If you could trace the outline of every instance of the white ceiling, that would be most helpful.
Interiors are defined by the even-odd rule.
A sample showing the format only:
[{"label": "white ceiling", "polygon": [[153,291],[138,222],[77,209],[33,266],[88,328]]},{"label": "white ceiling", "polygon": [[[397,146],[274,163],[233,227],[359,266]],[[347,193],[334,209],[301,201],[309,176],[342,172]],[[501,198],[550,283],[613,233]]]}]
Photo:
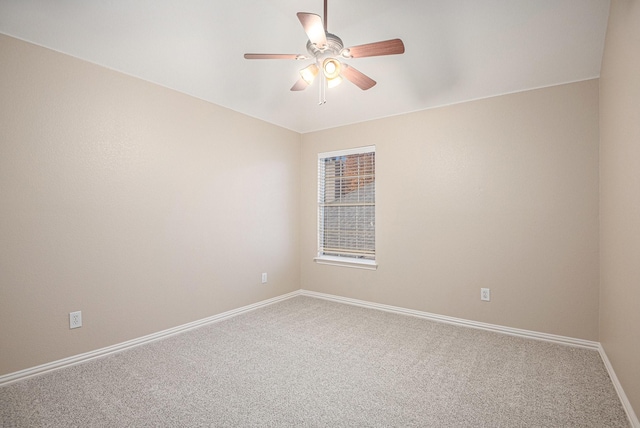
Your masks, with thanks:
[{"label": "white ceiling", "polygon": [[297,12],[323,13],[323,0],[184,0],[93,0],[0,0],[0,32],[159,84],[302,133],[475,99],[599,77],[610,0],[328,0],[328,31],[337,35],[349,46],[396,38],[404,40],[406,52],[402,55],[344,60],[379,83],[365,92],[348,82],[327,91],[327,104],[318,106],[318,82],[301,92],[290,92],[290,88],[299,76],[297,71],[312,61],[270,60],[244,60],[243,53],[306,53],[306,36],[296,16]]}]

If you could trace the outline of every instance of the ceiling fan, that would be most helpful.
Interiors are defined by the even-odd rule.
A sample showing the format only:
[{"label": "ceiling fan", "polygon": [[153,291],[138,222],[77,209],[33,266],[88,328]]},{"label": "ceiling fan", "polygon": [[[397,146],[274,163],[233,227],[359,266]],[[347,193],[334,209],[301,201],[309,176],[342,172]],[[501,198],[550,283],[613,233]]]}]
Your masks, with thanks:
[{"label": "ceiling fan", "polygon": [[404,44],[401,39],[395,39],[371,43],[345,48],[341,38],[327,31],[327,0],[324,0],[324,20],[317,14],[301,12],[296,14],[308,38],[306,46],[309,56],[300,54],[270,54],[248,53],[244,54],[244,59],[277,59],[300,60],[314,59],[313,63],[299,71],[301,76],[295,84],[291,87],[291,91],[300,91],[306,89],[315,79],[319,75],[321,80],[320,87],[320,104],[325,103],[324,96],[325,81],[328,88],[336,87],[345,78],[363,90],[367,90],[374,86],[377,82],[341,60],[346,59],[401,54],[405,52]]}]

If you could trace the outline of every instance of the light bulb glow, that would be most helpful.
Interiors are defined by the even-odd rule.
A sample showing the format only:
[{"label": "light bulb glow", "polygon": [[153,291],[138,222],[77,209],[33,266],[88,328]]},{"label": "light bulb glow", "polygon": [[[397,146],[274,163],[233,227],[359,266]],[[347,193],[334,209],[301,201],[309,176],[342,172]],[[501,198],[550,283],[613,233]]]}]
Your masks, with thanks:
[{"label": "light bulb glow", "polygon": [[329,61],[325,67],[325,69],[328,74],[332,74],[335,73],[336,67],[334,63]]},{"label": "light bulb glow", "polygon": [[337,77],[331,79],[327,79],[327,87],[329,88],[333,88],[337,86],[341,83],[342,83],[343,78],[339,76],[335,76]]},{"label": "light bulb glow", "polygon": [[299,71],[302,78],[307,84],[311,84],[317,75],[319,71],[319,70],[316,64],[312,64]]},{"label": "light bulb glow", "polygon": [[325,76],[330,80],[340,76],[340,62],[334,58],[328,58],[323,61],[323,71]]}]

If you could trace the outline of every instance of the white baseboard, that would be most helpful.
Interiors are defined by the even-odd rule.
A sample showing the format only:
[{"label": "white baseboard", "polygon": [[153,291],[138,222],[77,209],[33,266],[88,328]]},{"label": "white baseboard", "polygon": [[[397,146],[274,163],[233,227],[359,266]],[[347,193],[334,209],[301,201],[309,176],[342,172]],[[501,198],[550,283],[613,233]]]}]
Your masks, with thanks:
[{"label": "white baseboard", "polygon": [[604,349],[600,343],[598,350],[614,386],[623,406],[629,420],[631,424],[632,428],[640,428],[640,421],[634,411],[619,381],[611,363]]},{"label": "white baseboard", "polygon": [[158,340],[202,326],[220,321],[272,304],[300,295],[300,290],[286,294],[252,304],[189,323],[155,333],[107,347],[30,368],[0,376],[0,387],[14,382],[62,368],[71,366],[114,353]]},{"label": "white baseboard", "polygon": [[597,350],[603,361],[631,424],[632,428],[640,428],[640,423],[625,393],[601,344],[597,342],[538,332],[473,321],[393,306],[305,290],[298,290],[292,292],[186,324],[118,344],[15,372],[0,376],[0,387],[14,382],[62,368],[71,366],[158,340],[202,326],[220,321],[269,305],[300,295],[328,300],[341,303],[417,317],[434,321],[497,332],[516,336]]},{"label": "white baseboard", "polygon": [[413,316],[434,321],[447,323],[459,326],[475,328],[532,339],[547,341],[560,344],[586,348],[598,351],[603,361],[625,411],[631,424],[632,428],[640,428],[640,423],[623,389],[603,348],[599,342],[590,341],[563,336],[507,327],[435,314],[393,306],[370,302],[328,294],[305,290],[301,290],[301,295],[323,299],[367,308],[381,310],[394,313]]},{"label": "white baseboard", "polygon": [[434,321],[497,332],[505,334],[533,339],[542,340],[556,343],[598,350],[600,345],[598,342],[545,333],[502,326],[435,314],[426,312],[370,302],[349,298],[305,290],[301,290],[301,295],[318,298],[374,309],[417,317]]}]

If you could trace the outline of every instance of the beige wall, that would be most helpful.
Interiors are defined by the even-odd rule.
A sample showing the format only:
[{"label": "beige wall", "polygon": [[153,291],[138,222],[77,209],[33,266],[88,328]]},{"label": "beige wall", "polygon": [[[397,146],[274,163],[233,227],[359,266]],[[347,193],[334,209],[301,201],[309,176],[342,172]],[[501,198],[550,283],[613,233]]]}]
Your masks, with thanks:
[{"label": "beige wall", "polygon": [[[300,135],[182,94],[1,35],[0,39],[0,375],[149,334],[299,289],[298,228]],[[68,312],[82,310],[84,326],[69,331]],[[268,285],[260,284],[261,271],[269,273]]]},{"label": "beige wall", "polygon": [[601,247],[600,340],[633,407],[636,415],[640,415],[640,5],[639,1],[613,0],[611,6],[600,84],[601,133],[600,150],[601,213],[600,233]]},{"label": "beige wall", "polygon": [[[634,406],[638,409],[638,310],[640,273],[633,258],[639,251],[637,189],[638,111],[638,4],[614,1],[598,98],[599,81],[593,80],[487,99],[308,134],[303,136],[190,97],[54,52],[0,35],[0,375],[128,340],[302,288],[484,322],[592,340],[601,340]],[[319,152],[376,144],[377,158],[377,272],[316,264],[316,156]],[[602,175],[602,253],[599,258],[598,212],[599,118],[602,128],[600,171]],[[85,326],[74,331],[68,328],[68,312],[82,309]],[[491,287],[492,302],[480,302],[479,288]],[[269,284],[260,285],[260,272],[269,272]],[[602,283],[599,326],[599,275]]]},{"label": "beige wall", "polygon": [[[302,135],[301,285],[304,289],[490,323],[598,341],[598,80],[593,80],[482,100]],[[375,144],[376,148],[377,246],[378,271],[369,271],[313,263],[316,250],[316,176],[317,152]],[[492,302],[480,302],[480,287],[491,288]]]}]

